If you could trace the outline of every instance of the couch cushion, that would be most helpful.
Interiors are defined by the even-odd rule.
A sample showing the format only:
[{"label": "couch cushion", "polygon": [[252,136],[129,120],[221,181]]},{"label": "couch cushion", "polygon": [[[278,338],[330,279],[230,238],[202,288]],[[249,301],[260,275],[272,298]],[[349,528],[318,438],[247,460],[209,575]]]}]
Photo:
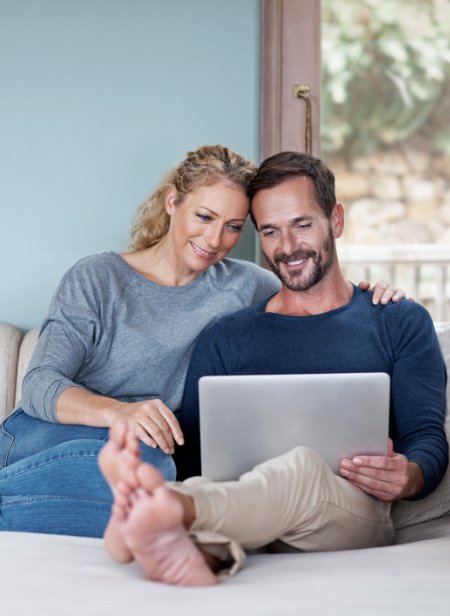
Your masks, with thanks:
[{"label": "couch cushion", "polygon": [[17,372],[17,366],[20,344],[23,335],[19,329],[11,325],[4,323],[0,323],[0,423],[14,407]]},{"label": "couch cushion", "polygon": [[443,537],[450,538],[450,515],[446,515],[426,522],[411,525],[397,530],[394,540],[394,544],[410,543],[416,541],[421,541]]},{"label": "couch cushion", "polygon": [[20,346],[19,354],[17,364],[17,380],[15,392],[15,404],[20,400],[21,394],[21,389],[22,381],[27,369],[39,335],[39,330],[34,329],[27,332],[24,337]]},{"label": "couch cushion", "polygon": [[249,616],[290,615],[301,614],[317,616],[425,616],[444,616],[450,612],[450,537],[386,547],[332,552],[252,555],[248,557],[245,567],[237,576],[213,587],[184,588],[155,583],[145,579],[135,563],[120,565],[110,560],[100,539],[19,533],[1,532],[0,537],[0,569],[2,613],[6,616],[62,616],[131,614],[135,616],[148,616],[152,614],[203,616],[229,616],[234,613]]},{"label": "couch cushion", "polygon": [[[425,522],[450,513],[450,466],[441,483],[436,490],[427,497],[419,501],[400,501],[392,506],[392,515],[395,528],[400,529],[411,525]],[[450,323],[435,324],[439,340],[446,364],[449,377],[450,377]],[[447,406],[446,429],[447,439],[449,442],[450,436],[450,417],[449,412],[450,390],[450,379],[447,385]]]}]

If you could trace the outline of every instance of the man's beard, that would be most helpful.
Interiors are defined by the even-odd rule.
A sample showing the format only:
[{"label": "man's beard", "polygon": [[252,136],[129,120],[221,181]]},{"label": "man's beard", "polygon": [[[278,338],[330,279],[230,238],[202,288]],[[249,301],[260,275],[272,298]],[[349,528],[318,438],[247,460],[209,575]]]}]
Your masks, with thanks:
[{"label": "man's beard", "polygon": [[[270,260],[264,252],[264,254],[269,266],[285,287],[292,291],[300,292],[308,290],[322,280],[325,275],[333,263],[336,257],[335,243],[332,231],[330,226],[327,239],[323,242],[320,252],[316,252],[312,250],[303,250],[299,249],[290,255],[283,253],[279,253],[275,255],[274,261]],[[312,262],[313,267],[310,273],[303,279],[302,269],[294,270],[288,275],[283,274],[280,269],[279,263],[285,263],[302,260],[310,258]]]}]

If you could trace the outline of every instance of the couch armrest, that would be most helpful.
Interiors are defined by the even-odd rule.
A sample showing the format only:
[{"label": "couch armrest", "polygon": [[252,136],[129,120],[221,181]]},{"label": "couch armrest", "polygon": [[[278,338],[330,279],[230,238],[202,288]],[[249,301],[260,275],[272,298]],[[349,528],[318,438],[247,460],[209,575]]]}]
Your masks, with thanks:
[{"label": "couch armrest", "polygon": [[27,369],[39,335],[39,330],[33,329],[26,333],[21,343],[18,357],[17,368],[17,374],[15,390],[15,404],[21,399],[21,389],[22,381]]},{"label": "couch armrest", "polygon": [[2,421],[11,411],[14,408],[17,378],[17,369],[20,347],[23,336],[20,330],[16,327],[12,325],[4,323],[0,323],[0,421]]}]

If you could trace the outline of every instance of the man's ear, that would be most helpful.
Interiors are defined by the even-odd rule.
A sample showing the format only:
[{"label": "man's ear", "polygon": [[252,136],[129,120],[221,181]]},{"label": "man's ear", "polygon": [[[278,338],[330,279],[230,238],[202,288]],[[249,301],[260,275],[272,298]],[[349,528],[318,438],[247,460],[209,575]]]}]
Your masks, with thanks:
[{"label": "man's ear", "polygon": [[168,215],[171,216],[174,212],[176,207],[177,193],[176,189],[174,187],[170,187],[172,188],[169,188],[165,196],[164,203],[165,209]]},{"label": "man's ear", "polygon": [[331,227],[335,238],[340,238],[344,230],[344,210],[343,205],[339,202],[337,202],[334,207],[331,216]]}]

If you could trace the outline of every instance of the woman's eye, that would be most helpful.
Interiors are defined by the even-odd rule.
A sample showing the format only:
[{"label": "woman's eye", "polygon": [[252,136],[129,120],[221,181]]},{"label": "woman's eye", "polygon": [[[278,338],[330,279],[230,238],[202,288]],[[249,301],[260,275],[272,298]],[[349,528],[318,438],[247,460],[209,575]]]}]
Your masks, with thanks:
[{"label": "woman's eye", "polygon": [[205,222],[209,222],[211,220],[211,216],[198,213],[197,216],[200,221]]},{"label": "woman's eye", "polygon": [[229,230],[234,233],[239,233],[243,230],[243,226],[241,225],[235,225],[231,224],[227,226]]}]

